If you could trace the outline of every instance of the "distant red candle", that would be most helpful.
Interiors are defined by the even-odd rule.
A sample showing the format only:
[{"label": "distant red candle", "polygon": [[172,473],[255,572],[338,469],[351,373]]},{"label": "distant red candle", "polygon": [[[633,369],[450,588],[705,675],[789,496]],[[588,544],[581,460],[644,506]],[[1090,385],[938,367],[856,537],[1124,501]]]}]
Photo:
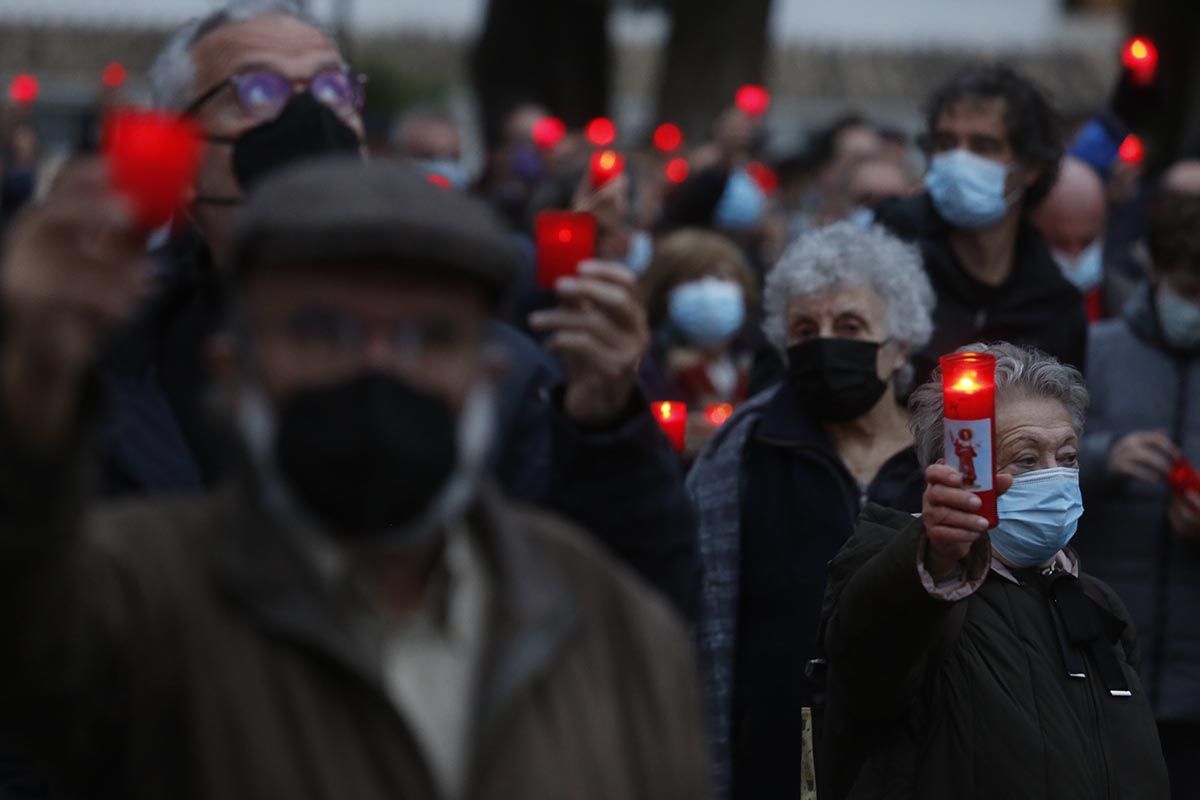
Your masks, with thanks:
[{"label": "distant red candle", "polygon": [[659,401],[652,404],[652,411],[661,428],[676,451],[681,453],[684,449],[686,436],[687,410],[686,404],[672,401]]},{"label": "distant red candle", "polygon": [[1186,458],[1180,457],[1172,465],[1168,474],[1167,481],[1172,491],[1178,494],[1189,492],[1200,495],[1200,475]]},{"label": "distant red candle", "polygon": [[613,150],[601,150],[593,154],[590,164],[590,177],[591,187],[595,190],[601,188],[621,174],[624,168],[624,159],[619,153]]},{"label": "distant red candle", "polygon": [[945,462],[962,475],[964,488],[974,492],[983,502],[978,514],[987,519],[991,528],[998,524],[994,478],[995,417],[995,356],[977,353],[957,353],[940,357],[943,384],[945,445]]},{"label": "distant red candle", "polygon": [[705,415],[706,419],[711,426],[718,427],[724,424],[734,412],[734,408],[731,404],[725,403],[710,404],[706,410]]}]

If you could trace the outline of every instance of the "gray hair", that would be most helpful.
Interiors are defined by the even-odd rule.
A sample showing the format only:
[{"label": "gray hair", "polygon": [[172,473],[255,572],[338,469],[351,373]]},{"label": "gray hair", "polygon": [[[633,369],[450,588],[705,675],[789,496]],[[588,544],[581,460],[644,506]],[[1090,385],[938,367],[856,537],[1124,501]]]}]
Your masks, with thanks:
[{"label": "gray hair", "polygon": [[[884,301],[888,336],[907,345],[910,353],[918,352],[931,338],[933,327],[931,316],[936,298],[924,270],[918,249],[903,242],[878,225],[865,228],[849,222],[838,222],[803,235],[785,252],[766,279],[763,302],[765,315],[763,329],[768,339],[786,356],[787,340],[787,308],[794,297],[818,295],[849,286],[869,286]],[[896,382],[902,387],[911,379],[911,367],[906,367]]]},{"label": "gray hair", "polygon": [[284,15],[293,17],[325,33],[336,44],[330,31],[316,18],[310,14],[295,0],[230,0],[220,8],[203,17],[190,20],[172,34],[151,65],[148,76],[153,102],[159,108],[177,111],[185,109],[197,90],[195,86],[195,67],[190,51],[201,38],[226,25],[269,15]]},{"label": "gray hair", "polygon": [[[1081,371],[1037,350],[1002,342],[990,345],[975,343],[961,348],[956,352],[977,352],[994,355],[997,359],[995,377],[997,402],[1006,397],[1042,398],[1060,401],[1069,414],[1076,436],[1082,437],[1089,396]],[[929,381],[915,390],[909,400],[910,422],[918,457],[923,468],[931,464],[944,455],[943,394],[940,365],[934,371]]]}]

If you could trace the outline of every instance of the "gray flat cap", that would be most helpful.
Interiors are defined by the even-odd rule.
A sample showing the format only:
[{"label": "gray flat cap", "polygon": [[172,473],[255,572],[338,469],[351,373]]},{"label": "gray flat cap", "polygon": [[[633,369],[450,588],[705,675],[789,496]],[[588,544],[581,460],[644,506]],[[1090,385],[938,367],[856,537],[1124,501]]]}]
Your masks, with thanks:
[{"label": "gray flat cap", "polygon": [[372,261],[395,265],[399,273],[445,276],[476,283],[494,303],[500,300],[514,277],[520,260],[514,242],[495,216],[484,204],[462,193],[434,186],[410,168],[394,162],[337,157],[301,163],[272,175],[256,187],[239,213],[228,254],[228,265],[235,281],[259,269]]}]

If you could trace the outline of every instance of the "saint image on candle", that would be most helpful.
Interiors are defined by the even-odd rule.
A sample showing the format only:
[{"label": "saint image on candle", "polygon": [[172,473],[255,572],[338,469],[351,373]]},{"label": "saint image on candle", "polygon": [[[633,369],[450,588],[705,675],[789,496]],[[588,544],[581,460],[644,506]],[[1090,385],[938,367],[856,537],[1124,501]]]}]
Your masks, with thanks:
[{"label": "saint image on candle", "polygon": [[979,451],[980,444],[973,442],[973,431],[969,428],[962,428],[958,433],[954,441],[954,447],[955,453],[959,460],[959,470],[962,475],[964,488],[969,489],[978,489],[975,464],[975,458]]}]

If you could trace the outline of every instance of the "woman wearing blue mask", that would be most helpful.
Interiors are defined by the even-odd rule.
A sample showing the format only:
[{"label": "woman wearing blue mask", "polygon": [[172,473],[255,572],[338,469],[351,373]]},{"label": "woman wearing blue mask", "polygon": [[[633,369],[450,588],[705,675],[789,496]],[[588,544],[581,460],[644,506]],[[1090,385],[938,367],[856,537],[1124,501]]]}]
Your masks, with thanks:
[{"label": "woman wearing blue mask", "polygon": [[852,540],[831,564],[823,634],[829,661],[828,700],[823,743],[827,757],[817,771],[832,797],[995,798],[1169,798],[1167,777],[1152,712],[1136,672],[1137,640],[1128,612],[1109,586],[1082,572],[1079,558],[1068,547],[1083,513],[1078,476],[1079,443],[1089,397],[1080,372],[1036,351],[1005,344],[963,347],[997,356],[995,437],[999,525],[989,531],[976,498],[943,460],[943,411],[940,373],[912,394],[913,431],[928,483],[918,517],[869,506]]},{"label": "woman wearing blue mask", "polygon": [[739,249],[723,236],[699,229],[684,229],[666,236],[656,244],[652,260],[640,282],[653,335],[653,345],[641,368],[642,383],[650,399],[686,402],[690,413],[685,455],[689,460],[707,442],[715,427],[706,416],[706,409],[715,404],[740,405],[747,397],[748,376],[757,339],[751,323],[758,303],[758,289],[755,276]]},{"label": "woman wearing blue mask", "polygon": [[924,486],[905,411],[896,399],[910,373],[908,354],[922,347],[930,335],[933,295],[916,251],[879,228],[863,229],[845,221],[803,235],[769,274],[764,292],[765,333],[788,363],[783,383],[754,397],[721,429],[694,464],[686,485],[698,515],[700,550],[705,574],[700,639],[705,665],[720,788],[735,798],[801,797],[802,786],[797,761],[804,709],[817,702],[804,670],[820,654],[816,641],[828,562],[853,532],[855,519],[868,501],[910,511],[918,510]]}]

